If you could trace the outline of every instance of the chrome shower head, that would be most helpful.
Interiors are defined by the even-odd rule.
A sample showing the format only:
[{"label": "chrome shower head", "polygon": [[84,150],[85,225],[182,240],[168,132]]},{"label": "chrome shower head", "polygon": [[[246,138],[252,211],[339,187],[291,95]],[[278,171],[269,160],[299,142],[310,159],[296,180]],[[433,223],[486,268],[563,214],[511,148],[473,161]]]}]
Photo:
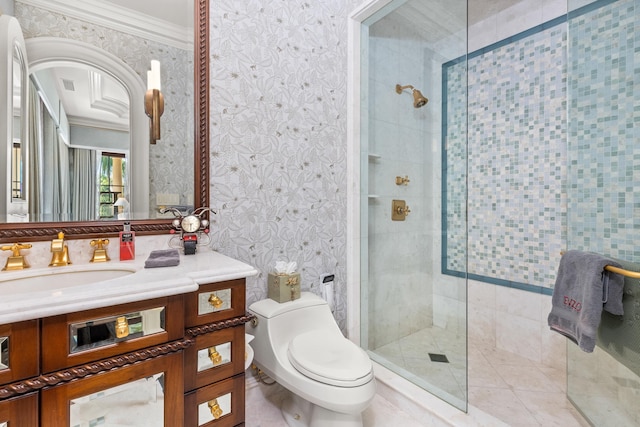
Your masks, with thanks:
[{"label": "chrome shower head", "polygon": [[412,89],[413,93],[414,102],[413,103],[414,108],[420,108],[428,103],[428,98],[422,95],[422,94],[419,90],[414,88],[412,85],[408,85],[402,86],[398,83],[396,86],[396,93],[400,94],[406,89]]}]

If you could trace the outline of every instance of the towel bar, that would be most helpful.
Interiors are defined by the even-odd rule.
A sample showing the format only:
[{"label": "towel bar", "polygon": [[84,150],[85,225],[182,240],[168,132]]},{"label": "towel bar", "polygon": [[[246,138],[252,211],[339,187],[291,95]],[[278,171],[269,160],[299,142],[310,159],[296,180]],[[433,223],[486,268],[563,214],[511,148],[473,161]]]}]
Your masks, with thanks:
[{"label": "towel bar", "polygon": [[[607,271],[623,275],[624,276],[637,279],[640,279],[640,272],[632,271],[621,268],[608,265],[605,268]],[[565,251],[561,251],[561,255],[563,255]]]},{"label": "towel bar", "polygon": [[640,279],[640,272],[632,271],[612,266],[608,265],[605,268],[605,270],[623,275],[624,276],[632,278]]}]

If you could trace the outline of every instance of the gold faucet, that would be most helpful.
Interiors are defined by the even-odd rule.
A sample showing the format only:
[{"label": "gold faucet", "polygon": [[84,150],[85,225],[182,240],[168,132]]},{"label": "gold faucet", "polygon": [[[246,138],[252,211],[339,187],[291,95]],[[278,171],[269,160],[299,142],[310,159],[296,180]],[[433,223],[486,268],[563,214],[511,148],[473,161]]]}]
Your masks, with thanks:
[{"label": "gold faucet", "polygon": [[89,262],[103,262],[110,261],[110,259],[104,246],[109,244],[109,239],[105,239],[99,238],[100,239],[91,240],[90,245],[95,247],[92,258]]},{"label": "gold faucet", "polygon": [[48,266],[65,266],[72,263],[69,257],[68,248],[64,241],[64,235],[63,231],[58,233],[58,238],[53,240],[51,244],[51,252],[53,253],[51,262]]},{"label": "gold faucet", "polygon": [[30,244],[23,244],[15,243],[11,245],[5,245],[0,248],[2,250],[10,250],[13,252],[11,257],[10,255],[8,258],[5,266],[2,270],[4,271],[11,270],[19,270],[30,267],[25,258],[20,253],[20,249],[28,249],[33,246]]}]

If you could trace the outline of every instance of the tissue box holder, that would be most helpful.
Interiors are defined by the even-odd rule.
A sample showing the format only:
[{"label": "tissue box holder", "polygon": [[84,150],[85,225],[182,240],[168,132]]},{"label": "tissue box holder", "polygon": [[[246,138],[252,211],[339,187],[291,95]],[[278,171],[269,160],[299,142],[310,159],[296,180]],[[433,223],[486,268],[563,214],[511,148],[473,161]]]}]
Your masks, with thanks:
[{"label": "tissue box holder", "polygon": [[300,298],[300,273],[294,273],[289,275],[284,274],[268,273],[268,297],[280,303],[291,301]]}]

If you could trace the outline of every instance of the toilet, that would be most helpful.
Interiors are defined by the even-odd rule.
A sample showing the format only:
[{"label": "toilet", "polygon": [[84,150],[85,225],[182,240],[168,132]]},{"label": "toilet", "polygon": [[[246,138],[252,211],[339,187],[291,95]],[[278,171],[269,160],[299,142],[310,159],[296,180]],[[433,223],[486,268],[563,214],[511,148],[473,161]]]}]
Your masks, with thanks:
[{"label": "toilet", "polygon": [[292,393],[292,398],[282,403],[282,412],[289,426],[325,427],[329,426],[362,427],[362,414],[374,397],[376,389],[372,364],[366,352],[343,336],[335,321],[326,300],[309,292],[302,292],[299,299],[283,303],[268,299],[253,303],[248,310],[257,317],[247,330],[254,338],[251,344],[254,351],[254,363],[265,373]]}]

